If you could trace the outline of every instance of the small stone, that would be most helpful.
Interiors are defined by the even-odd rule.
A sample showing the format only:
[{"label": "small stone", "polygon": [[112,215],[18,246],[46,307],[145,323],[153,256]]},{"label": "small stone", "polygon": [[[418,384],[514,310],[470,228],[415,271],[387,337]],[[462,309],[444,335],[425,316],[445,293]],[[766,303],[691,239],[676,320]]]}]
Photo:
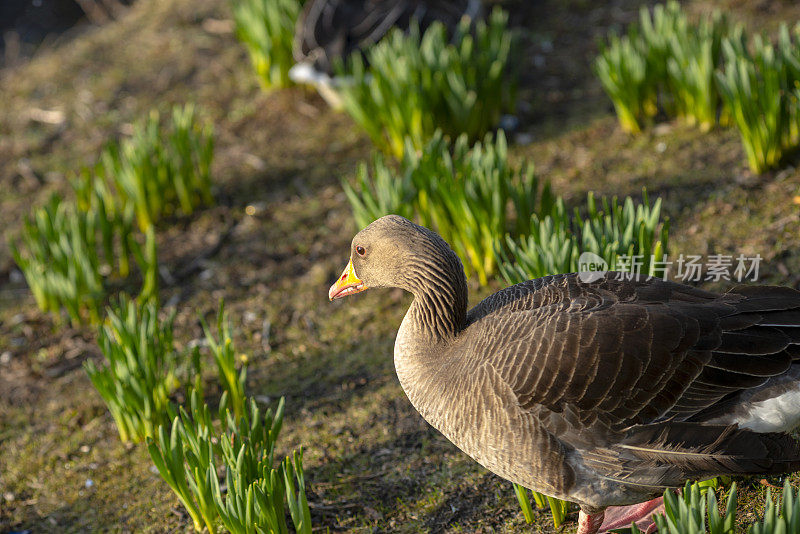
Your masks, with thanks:
[{"label": "small stone", "polygon": [[15,499],[15,495],[11,492],[5,492],[3,495],[4,500],[8,502],[13,502]]},{"label": "small stone", "polygon": [[167,285],[175,285],[176,281],[167,267],[163,265],[159,265],[158,270],[161,277]]},{"label": "small stone", "polygon": [[187,344],[187,348],[192,349],[196,347],[205,347],[209,346],[208,340],[205,338],[197,338],[190,340]]},{"label": "small stone", "polygon": [[[257,202],[246,206],[245,211],[247,215],[252,216],[260,216],[266,214],[267,203],[262,201],[263,202]],[[251,166],[258,167],[255,164]],[[258,166],[262,165],[259,163]]]},{"label": "small stone", "polygon": [[664,142],[658,142],[656,146],[656,151],[659,153],[663,153],[666,151],[667,147],[666,143]]},{"label": "small stone", "polygon": [[673,127],[671,123],[660,123],[653,128],[653,134],[657,136],[666,135],[672,132]]},{"label": "small stone", "polygon": [[4,351],[0,356],[0,364],[6,365],[10,363],[12,356],[12,355],[11,351]]},{"label": "small stone", "polygon": [[89,453],[91,449],[90,446],[86,445],[82,445],[79,450],[83,453]]},{"label": "small stone", "polygon": [[512,131],[516,130],[519,126],[519,118],[513,115],[505,114],[500,117],[499,127],[506,131]]},{"label": "small stone", "polygon": [[384,516],[379,512],[373,508],[368,506],[364,506],[364,510],[371,519],[378,521],[382,520]]},{"label": "small stone", "polygon": [[514,140],[517,145],[523,146],[531,144],[533,141],[533,135],[527,132],[521,132],[515,135]]},{"label": "small stone", "polygon": [[24,280],[24,276],[20,270],[16,269],[12,269],[9,274],[9,280],[11,283],[18,284],[23,282]]}]

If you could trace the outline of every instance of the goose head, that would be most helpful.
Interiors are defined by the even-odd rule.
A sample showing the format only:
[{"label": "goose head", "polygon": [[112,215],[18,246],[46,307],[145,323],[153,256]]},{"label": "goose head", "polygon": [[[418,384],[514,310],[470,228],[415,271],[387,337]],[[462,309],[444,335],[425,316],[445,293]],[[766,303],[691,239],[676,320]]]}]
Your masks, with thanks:
[{"label": "goose head", "polygon": [[350,259],[342,274],[329,290],[330,301],[376,287],[397,287],[416,294],[443,277],[450,278],[464,278],[463,267],[457,256],[443,239],[434,232],[397,215],[388,215],[378,219],[356,234],[352,241],[350,249]]},{"label": "goose head", "polygon": [[415,298],[409,313],[414,318],[410,320],[416,330],[431,339],[452,339],[464,326],[466,321],[467,285],[463,266],[457,255],[443,239],[434,232],[397,215],[387,215],[375,221],[355,235],[351,244],[350,259],[342,274],[328,291],[330,300],[358,293],[372,287],[394,287],[403,289],[413,294]]},{"label": "goose head", "polygon": [[350,252],[350,259],[342,274],[329,290],[329,298],[332,300],[357,293],[374,287],[399,287],[410,290],[406,274],[413,263],[415,254],[420,244],[420,240],[433,240],[427,235],[432,232],[411,222],[404,218],[396,215],[387,215],[375,221],[356,234],[351,243]]}]

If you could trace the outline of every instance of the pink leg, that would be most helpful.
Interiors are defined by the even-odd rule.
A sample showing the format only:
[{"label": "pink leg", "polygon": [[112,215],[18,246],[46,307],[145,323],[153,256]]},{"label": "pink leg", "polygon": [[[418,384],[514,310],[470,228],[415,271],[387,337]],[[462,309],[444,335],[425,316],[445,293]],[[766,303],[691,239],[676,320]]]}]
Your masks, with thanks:
[{"label": "pink leg", "polygon": [[656,528],[655,524],[651,518],[655,514],[664,513],[663,497],[659,497],[655,499],[635,505],[629,506],[610,507],[605,510],[605,518],[600,528],[600,532],[605,532],[612,529],[629,527],[632,523],[636,523],[639,528],[644,532],[648,533],[655,532]]},{"label": "pink leg", "polygon": [[579,513],[578,527],[577,534],[596,534],[602,525],[604,517],[604,510],[594,514],[587,514],[582,509]]}]

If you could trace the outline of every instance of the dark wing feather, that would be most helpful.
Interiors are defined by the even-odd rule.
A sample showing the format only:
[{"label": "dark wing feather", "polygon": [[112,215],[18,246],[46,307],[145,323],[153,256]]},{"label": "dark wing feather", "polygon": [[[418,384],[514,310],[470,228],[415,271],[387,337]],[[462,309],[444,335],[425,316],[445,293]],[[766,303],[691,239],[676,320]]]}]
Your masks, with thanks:
[{"label": "dark wing feather", "polygon": [[688,479],[707,478],[724,474],[777,474],[795,471],[800,467],[800,449],[793,438],[784,434],[760,434],[738,428],[734,425],[705,425],[672,421],[646,425],[639,425],[629,428],[619,442],[610,446],[587,449],[582,456],[584,463],[602,476],[629,485],[648,488],[654,493],[660,493],[663,487],[679,487]]},{"label": "dark wing feather", "polygon": [[470,311],[466,336],[476,357],[490,362],[518,395],[523,408],[540,404],[557,411],[568,405],[574,406],[586,424],[598,418],[615,428],[652,422],[660,417],[691,416],[734,391],[758,386],[768,378],[785,372],[796,356],[791,343],[800,342],[800,330],[789,322],[800,315],[800,293],[786,288],[765,288],[763,294],[753,289],[720,295],[657,279],[615,279],[610,276],[593,283],[584,283],[575,275],[557,275],[520,284],[496,293]]},{"label": "dark wing feather", "polygon": [[593,283],[584,283],[575,275],[557,275],[512,286],[486,299],[469,312],[465,336],[473,357],[491,365],[516,394],[519,407],[536,413],[551,412],[550,422],[569,416],[571,422],[549,430],[582,453],[584,460],[601,474],[621,481],[656,487],[679,484],[688,477],[730,473],[778,472],[800,466],[800,450],[791,438],[775,434],[760,434],[732,427],[706,424],[697,419],[741,393],[787,371],[800,353],[793,344],[800,341],[800,292],[785,288],[743,288],[721,295],[656,279],[614,279],[610,276]]},{"label": "dark wing feather", "polygon": [[792,357],[788,352],[784,351],[773,354],[767,356],[754,354],[732,353],[720,352],[714,351],[711,359],[708,364],[708,368],[715,368],[721,370],[738,369],[743,373],[755,377],[769,377],[778,375],[788,370],[792,361]]}]

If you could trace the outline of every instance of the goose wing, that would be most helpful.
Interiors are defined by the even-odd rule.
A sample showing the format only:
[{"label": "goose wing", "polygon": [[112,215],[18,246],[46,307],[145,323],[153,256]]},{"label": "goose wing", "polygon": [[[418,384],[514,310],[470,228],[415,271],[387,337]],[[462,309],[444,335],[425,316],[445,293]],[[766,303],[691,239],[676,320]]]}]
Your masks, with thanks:
[{"label": "goose wing", "polygon": [[724,424],[709,424],[705,416],[736,395],[786,373],[799,354],[796,344],[800,342],[800,292],[780,287],[743,287],[722,295],[656,279],[609,275],[598,281],[584,284],[576,274],[547,277],[513,286],[491,296],[469,312],[466,334],[472,357],[491,366],[515,394],[518,408],[532,413],[595,474],[629,483],[657,487],[680,484],[687,477],[726,473],[783,471],[800,463],[797,444],[781,434],[759,434]]},{"label": "goose wing", "polygon": [[474,356],[490,363],[514,390],[522,407],[542,405],[558,411],[568,405],[574,408],[584,423],[589,424],[598,418],[615,429],[670,418],[685,420],[698,415],[731,393],[761,385],[771,377],[784,374],[799,355],[800,334],[800,292],[781,287],[743,287],[722,296],[680,284],[650,278],[618,279],[611,273],[600,281],[584,284],[576,274],[552,276],[512,286],[486,299],[469,312],[467,333]]}]

